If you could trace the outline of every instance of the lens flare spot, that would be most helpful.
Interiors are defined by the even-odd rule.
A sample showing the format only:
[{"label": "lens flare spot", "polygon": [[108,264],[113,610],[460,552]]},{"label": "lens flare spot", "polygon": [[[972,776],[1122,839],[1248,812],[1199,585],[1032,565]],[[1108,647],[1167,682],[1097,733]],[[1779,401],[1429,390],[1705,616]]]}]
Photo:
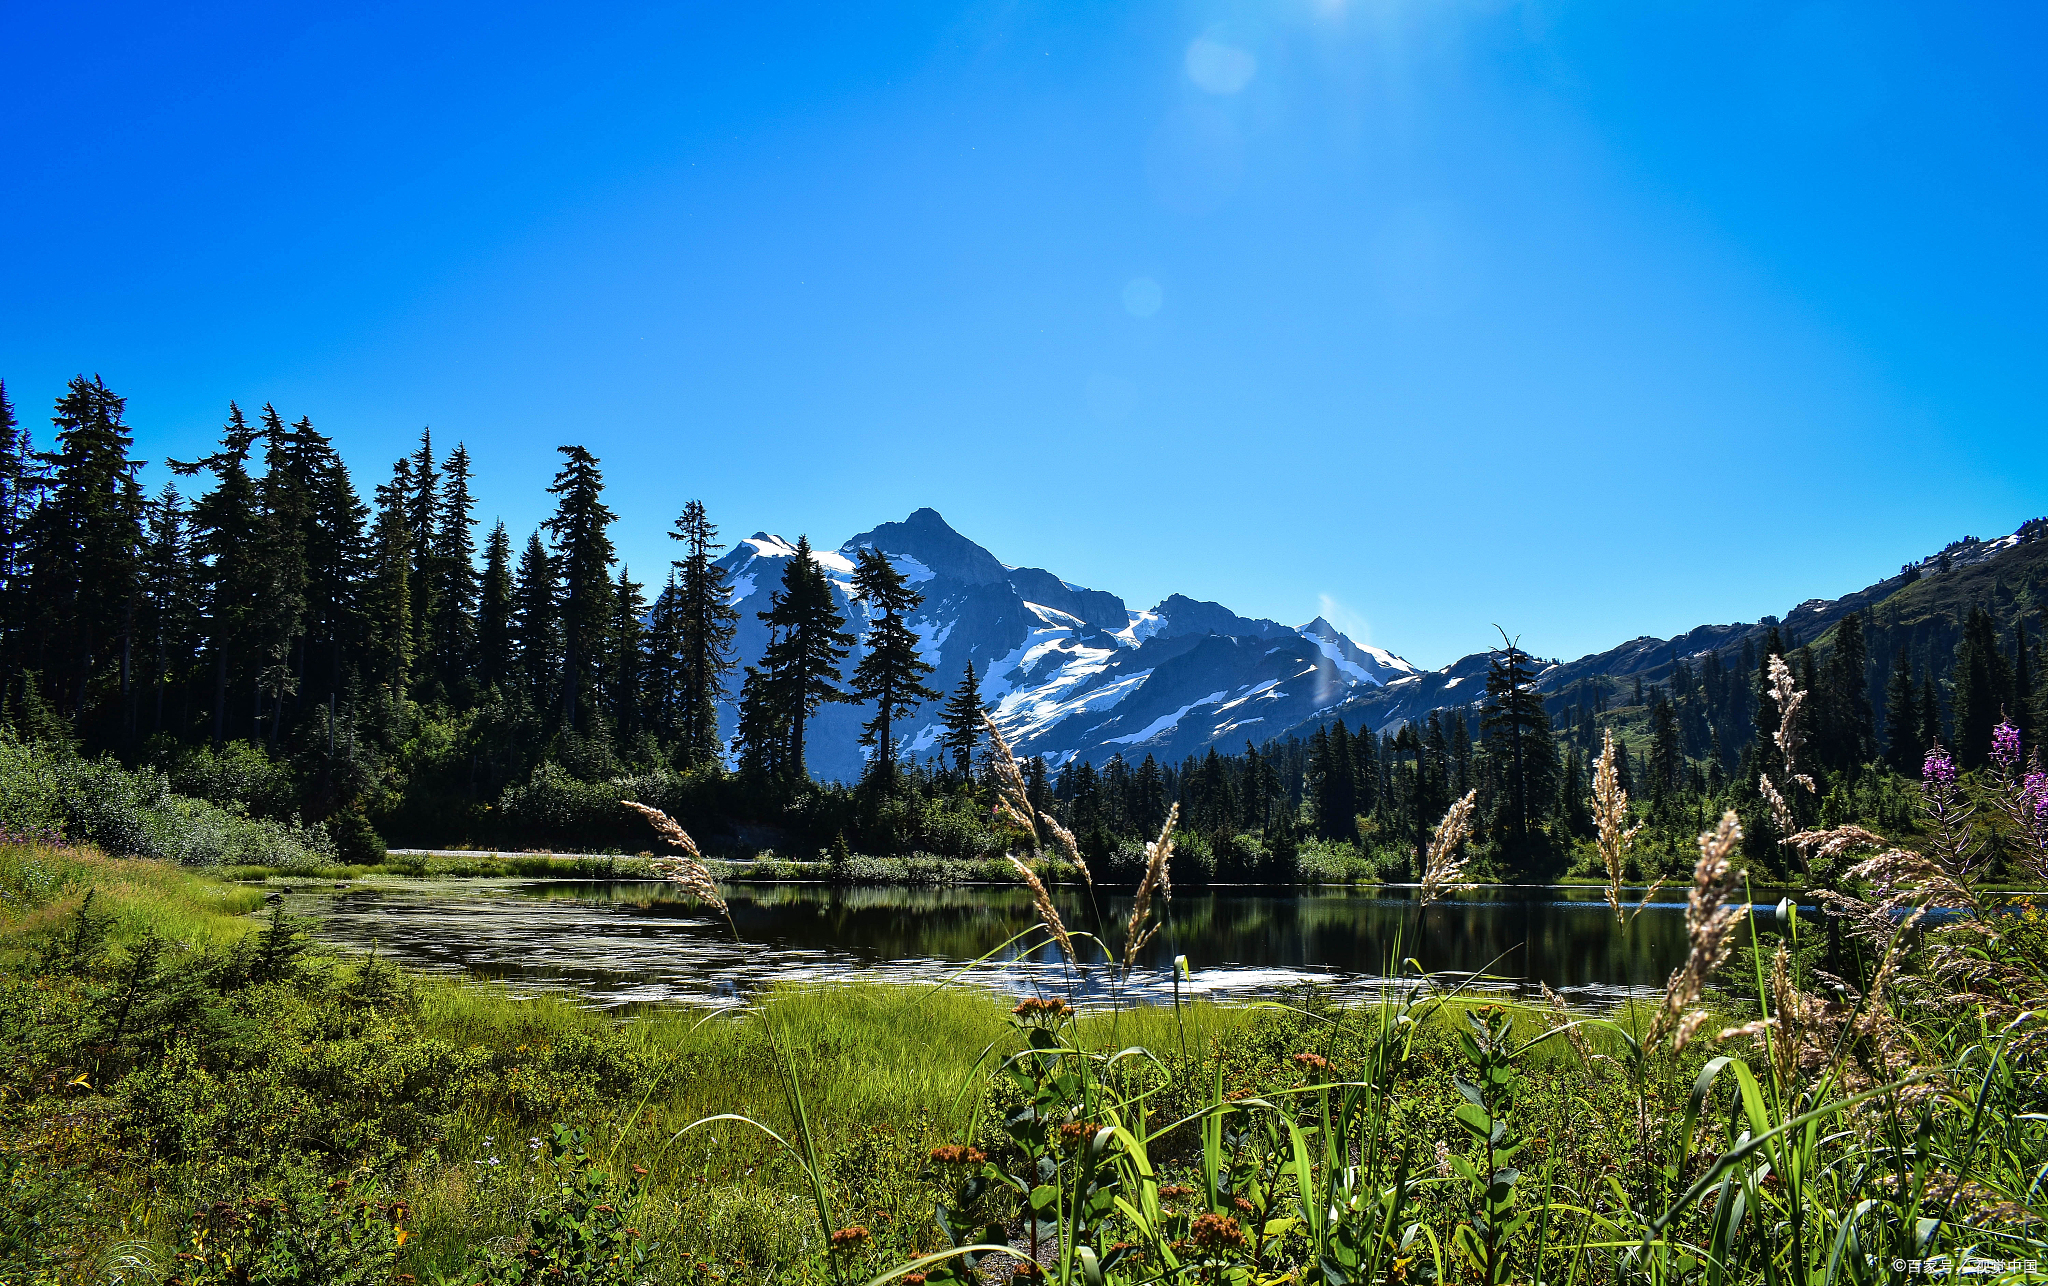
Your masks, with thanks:
[{"label": "lens flare spot", "polygon": [[1212,94],[1225,95],[1238,93],[1251,81],[1257,71],[1257,59],[1249,52],[1206,35],[1191,41],[1185,55],[1185,65],[1188,76],[1198,87]]},{"label": "lens flare spot", "polygon": [[1158,282],[1152,278],[1141,276],[1130,281],[1122,288],[1122,306],[1131,316],[1139,318],[1150,318],[1158,312],[1163,302],[1163,292]]}]

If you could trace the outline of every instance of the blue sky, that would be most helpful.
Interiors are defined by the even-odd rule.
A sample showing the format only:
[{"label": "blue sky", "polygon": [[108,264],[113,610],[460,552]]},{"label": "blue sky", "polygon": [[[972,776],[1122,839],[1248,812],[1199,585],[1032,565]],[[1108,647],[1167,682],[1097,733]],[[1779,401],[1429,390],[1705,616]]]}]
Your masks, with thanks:
[{"label": "blue sky", "polygon": [[1322,611],[1360,637],[1432,666],[1485,645],[1499,621],[1540,654],[1565,656],[1854,589],[1962,534],[1997,535],[2048,509],[2043,459],[2048,123],[2040,7],[1298,0],[1271,3],[556,6],[53,5],[0,3],[0,377],[38,434],[66,377],[89,370],[126,395],[143,456],[199,453],[233,399],[309,416],[341,443],[366,493],[424,426],[477,456],[484,515],[531,529],[561,442],[585,442],[605,461],[622,552],[641,579],[660,581],[674,513],[698,496],[731,538],[764,529],[830,543],[928,504],[995,553],[1146,604],[1177,591],[1297,624]]}]

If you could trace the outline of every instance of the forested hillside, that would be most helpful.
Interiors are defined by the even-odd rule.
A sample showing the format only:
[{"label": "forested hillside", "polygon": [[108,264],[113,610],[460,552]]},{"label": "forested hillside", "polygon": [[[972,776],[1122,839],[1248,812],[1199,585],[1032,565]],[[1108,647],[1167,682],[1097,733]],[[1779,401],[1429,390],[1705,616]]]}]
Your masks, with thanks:
[{"label": "forested hillside", "polygon": [[[563,446],[548,520],[528,534],[480,522],[466,447],[439,448],[428,435],[365,495],[332,442],[306,418],[230,406],[216,451],[170,465],[178,482],[145,495],[124,400],[96,379],[76,378],[54,408],[51,446],[39,451],[0,386],[0,653],[5,659],[4,717],[17,762],[144,774],[137,798],[193,797],[351,855],[380,846],[645,847],[620,797],[657,802],[714,845],[735,852],[987,855],[1004,847],[979,760],[988,672],[937,673],[913,624],[928,590],[953,583],[867,544],[823,562],[804,540],[745,566],[775,576],[741,613],[714,517],[694,500],[675,516],[673,563],[635,575],[616,558],[601,462],[579,446]],[[2000,542],[1963,542],[1870,589],[1752,626],[1712,626],[1563,664],[1541,662],[1510,641],[1429,674],[1382,655],[1289,732],[1249,719],[1240,738],[1210,730],[1199,753],[1149,754],[1184,742],[1120,735],[1132,752],[1029,759],[1034,794],[1053,803],[1106,871],[1125,867],[1178,801],[1189,855],[1213,878],[1405,876],[1449,802],[1476,790],[1481,860],[1497,876],[1554,876],[1584,861],[1590,767],[1607,730],[1619,736],[1623,777],[1650,826],[1645,862],[1670,862],[1726,803],[1742,809],[1755,837],[1771,834],[1754,785],[1775,752],[1757,728],[1776,725],[1760,679],[1771,655],[1786,655],[1809,699],[1802,717],[1814,792],[1793,802],[1811,818],[1905,825],[1904,780],[1937,741],[1973,766],[2003,711],[2031,738],[2043,724],[2040,642],[2048,557],[2039,521]],[[1251,621],[1262,655],[1286,649],[1311,671],[1359,669],[1341,635]],[[867,751],[857,783],[814,781],[806,744],[832,711]],[[1069,596],[1075,609],[1098,616],[1120,602],[1032,569],[1010,569],[943,529],[991,565],[1005,595]],[[62,816],[0,816],[8,827],[60,824],[106,841],[116,825],[59,790]],[[1214,605],[1179,599],[1131,616],[1127,653],[1145,658],[1137,617],[1242,620]],[[1136,672],[1139,681],[1236,637],[1196,631]],[[742,627],[761,636],[747,665],[734,645]],[[1066,613],[1075,636],[1108,628]]]}]

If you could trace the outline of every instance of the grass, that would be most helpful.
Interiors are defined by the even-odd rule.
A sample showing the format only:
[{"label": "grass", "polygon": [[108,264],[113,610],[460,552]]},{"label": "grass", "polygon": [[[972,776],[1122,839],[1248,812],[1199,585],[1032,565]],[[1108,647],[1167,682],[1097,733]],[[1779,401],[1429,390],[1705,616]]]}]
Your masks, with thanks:
[{"label": "grass", "polygon": [[0,845],[0,951],[52,930],[76,914],[89,891],[94,894],[95,912],[112,917],[111,931],[117,941],[129,942],[148,930],[189,948],[226,945],[250,931],[246,916],[263,905],[264,892],[198,876],[187,869],[155,860],[110,858],[91,848],[62,848],[40,845]]}]

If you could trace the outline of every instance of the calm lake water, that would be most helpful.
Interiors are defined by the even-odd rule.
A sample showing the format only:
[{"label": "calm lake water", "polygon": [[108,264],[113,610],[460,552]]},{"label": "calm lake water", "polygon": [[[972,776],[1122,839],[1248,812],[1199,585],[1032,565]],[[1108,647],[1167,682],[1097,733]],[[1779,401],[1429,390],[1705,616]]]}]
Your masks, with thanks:
[{"label": "calm lake water", "polygon": [[[947,978],[1036,921],[1028,892],[1012,886],[838,888],[821,884],[728,884],[734,926],[656,881],[434,880],[297,891],[287,899],[292,910],[320,917],[330,940],[429,970],[464,973],[540,988],[570,989],[599,1006],[675,1001],[729,1003],[773,982],[843,979],[925,982]],[[1685,953],[1682,899],[1653,904],[1624,938],[1598,890],[1494,887],[1464,891],[1418,915],[1412,889],[1215,889],[1177,893],[1170,920],[1128,980],[1100,967],[1072,973],[1050,945],[1020,954],[1009,950],[966,976],[984,986],[1016,994],[1047,986],[1105,999],[1114,989],[1136,998],[1164,999],[1172,994],[1174,956],[1188,957],[1194,992],[1216,996],[1250,996],[1310,983],[1360,995],[1381,987],[1398,941],[1429,970],[1492,971],[1500,988],[1533,992],[1540,980],[1579,1004],[1608,1004],[1635,988],[1658,988]],[[1070,929],[1094,928],[1099,919],[1084,891],[1060,889],[1054,895]],[[1101,895],[1099,922],[1115,926],[1105,937],[1120,944],[1130,896]]]}]

